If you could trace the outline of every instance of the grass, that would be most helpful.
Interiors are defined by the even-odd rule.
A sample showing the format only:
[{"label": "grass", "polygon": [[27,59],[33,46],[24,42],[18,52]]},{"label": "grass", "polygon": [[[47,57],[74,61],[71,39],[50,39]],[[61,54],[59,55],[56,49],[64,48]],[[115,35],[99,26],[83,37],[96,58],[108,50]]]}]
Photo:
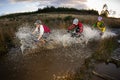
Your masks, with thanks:
[{"label": "grass", "polygon": [[7,53],[10,48],[14,46],[14,40],[15,32],[13,28],[4,28],[0,27],[0,55],[5,54]]},{"label": "grass", "polygon": [[[95,15],[87,15],[71,14],[56,14],[52,13],[54,14],[40,13],[42,14],[37,13],[37,14],[24,15],[18,16],[7,18],[1,18],[0,21],[0,25],[1,23],[0,27],[6,26],[7,27],[10,25],[14,27],[18,27],[19,26],[23,23],[29,23],[30,25],[34,25],[33,24],[37,19],[41,19],[43,22],[44,23],[51,27],[51,28],[56,27],[68,27],[68,23],[69,25],[73,23],[72,22],[73,18],[77,17],[82,23],[92,25],[97,21],[97,17],[99,16]],[[103,20],[107,26],[111,27],[115,27],[119,28],[120,24],[120,19],[112,18],[105,18],[104,16]]]},{"label": "grass", "polygon": [[116,49],[118,44],[117,43],[116,38],[111,38],[113,37],[99,41],[98,45],[95,52],[92,56],[92,58],[94,58],[96,60],[100,60],[103,61],[101,60],[106,61],[109,59],[110,59],[112,52]]}]

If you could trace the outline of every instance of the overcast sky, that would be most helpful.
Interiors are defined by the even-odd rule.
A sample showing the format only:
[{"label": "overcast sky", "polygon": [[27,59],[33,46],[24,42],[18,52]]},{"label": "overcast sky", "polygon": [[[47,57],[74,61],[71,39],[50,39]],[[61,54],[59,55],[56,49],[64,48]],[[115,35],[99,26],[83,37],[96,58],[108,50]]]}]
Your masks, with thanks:
[{"label": "overcast sky", "polygon": [[37,8],[43,8],[47,6],[63,7],[67,7],[81,9],[94,9],[99,11],[99,12],[101,11],[104,4],[107,4],[108,8],[108,9],[111,13],[111,15],[109,16],[118,17],[120,18],[120,8],[119,10],[120,5],[119,7],[120,0],[0,0],[0,15],[8,14],[13,13],[24,12],[35,11],[39,9]]}]

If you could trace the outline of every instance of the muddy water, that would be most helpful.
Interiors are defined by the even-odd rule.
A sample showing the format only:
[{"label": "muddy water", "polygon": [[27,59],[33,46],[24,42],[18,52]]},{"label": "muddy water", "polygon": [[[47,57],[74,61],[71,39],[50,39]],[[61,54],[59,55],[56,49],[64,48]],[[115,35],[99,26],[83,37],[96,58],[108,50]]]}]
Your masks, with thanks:
[{"label": "muddy water", "polygon": [[95,68],[94,72],[95,71],[98,75],[94,75],[92,76],[92,80],[120,80],[120,64],[119,66],[120,62],[120,42],[118,48],[114,50],[113,54],[111,56],[112,60],[115,60],[113,62],[109,63],[99,63],[94,66]]},{"label": "muddy water", "polygon": [[[85,46],[78,44],[73,44],[72,46],[66,47],[58,47],[54,49],[50,49],[42,50],[38,53],[29,54],[24,56],[19,52],[21,51],[15,51],[15,49],[13,49],[13,51],[8,54],[7,55],[0,58],[0,80],[52,80],[54,79],[53,75],[60,76],[58,75],[63,75],[69,72],[73,72],[77,69],[75,68],[81,67],[84,62],[86,58],[90,57],[93,52],[94,52],[92,48],[94,47],[90,44],[90,46]],[[94,42],[93,46],[95,44]]]},{"label": "muddy water", "polygon": [[69,72],[74,72],[74,70],[82,65],[85,59],[91,55],[92,51],[92,49],[84,47],[81,47],[81,45],[73,45],[73,46],[65,48],[61,48],[50,50],[44,50],[39,53],[31,54],[24,56],[22,54],[18,53],[10,53],[2,58],[0,60],[0,80],[53,80],[53,75],[63,75]]}]

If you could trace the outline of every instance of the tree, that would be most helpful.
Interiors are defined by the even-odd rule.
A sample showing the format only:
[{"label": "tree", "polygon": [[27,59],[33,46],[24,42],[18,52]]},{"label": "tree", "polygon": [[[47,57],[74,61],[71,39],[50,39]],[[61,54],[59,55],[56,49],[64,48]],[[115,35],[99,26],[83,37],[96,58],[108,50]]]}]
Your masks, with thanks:
[{"label": "tree", "polygon": [[107,4],[105,4],[104,3],[103,8],[100,15],[106,17],[108,17],[109,13]]}]

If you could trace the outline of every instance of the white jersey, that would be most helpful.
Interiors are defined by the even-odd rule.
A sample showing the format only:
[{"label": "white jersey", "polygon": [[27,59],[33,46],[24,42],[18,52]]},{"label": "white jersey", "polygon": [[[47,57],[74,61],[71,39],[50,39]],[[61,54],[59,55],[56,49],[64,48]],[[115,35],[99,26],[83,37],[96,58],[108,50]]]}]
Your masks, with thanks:
[{"label": "white jersey", "polygon": [[43,25],[40,25],[40,28],[36,27],[35,31],[40,32],[38,33],[42,36],[44,34],[44,30]]}]

